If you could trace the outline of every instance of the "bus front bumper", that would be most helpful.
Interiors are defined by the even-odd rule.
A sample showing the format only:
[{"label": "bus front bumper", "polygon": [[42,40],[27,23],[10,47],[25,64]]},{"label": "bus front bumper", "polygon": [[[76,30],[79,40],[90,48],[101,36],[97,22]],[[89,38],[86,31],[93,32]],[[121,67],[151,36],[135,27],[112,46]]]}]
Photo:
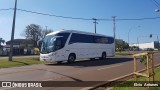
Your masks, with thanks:
[{"label": "bus front bumper", "polygon": [[40,61],[49,62],[53,62],[53,59],[52,54],[40,54]]}]

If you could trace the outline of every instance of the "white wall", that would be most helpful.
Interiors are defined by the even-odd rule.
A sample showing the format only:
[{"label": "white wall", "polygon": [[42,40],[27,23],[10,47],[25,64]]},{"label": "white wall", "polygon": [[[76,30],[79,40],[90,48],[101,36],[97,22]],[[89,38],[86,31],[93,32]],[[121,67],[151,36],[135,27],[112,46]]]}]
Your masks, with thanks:
[{"label": "white wall", "polygon": [[144,49],[150,48],[154,49],[154,42],[150,42],[152,43],[143,43],[139,44],[139,48],[143,50]]},{"label": "white wall", "polygon": [[149,48],[150,48],[154,49],[155,47],[154,46],[154,42],[149,42],[151,43],[144,43],[134,44],[128,45],[131,46],[137,46],[141,49],[143,50]]}]

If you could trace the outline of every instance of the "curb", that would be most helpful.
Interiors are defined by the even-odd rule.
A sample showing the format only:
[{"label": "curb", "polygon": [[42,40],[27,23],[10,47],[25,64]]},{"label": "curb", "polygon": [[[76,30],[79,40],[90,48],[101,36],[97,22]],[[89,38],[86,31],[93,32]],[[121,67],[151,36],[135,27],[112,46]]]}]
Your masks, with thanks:
[{"label": "curb", "polygon": [[[110,83],[112,84],[112,82],[117,81],[127,80],[133,77],[133,73],[132,73],[122,76],[109,80],[105,82],[100,83],[92,86],[80,89],[81,90],[93,90],[99,87],[105,86],[106,85]],[[140,70],[137,72],[142,72],[146,70],[144,69]],[[160,64],[158,64],[153,67],[159,67],[160,65]]]}]

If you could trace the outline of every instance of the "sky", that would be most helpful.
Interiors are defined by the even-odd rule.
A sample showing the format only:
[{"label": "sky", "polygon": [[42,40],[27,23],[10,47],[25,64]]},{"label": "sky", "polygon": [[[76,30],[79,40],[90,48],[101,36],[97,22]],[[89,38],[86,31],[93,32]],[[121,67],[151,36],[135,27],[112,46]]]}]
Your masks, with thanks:
[{"label": "sky", "polygon": [[[137,43],[137,37],[139,41],[139,43],[150,42],[158,40],[158,37],[160,40],[160,18],[148,20],[149,19],[141,20],[118,20],[121,19],[128,19],[147,18],[160,17],[160,12],[155,12],[155,9],[160,8],[154,1],[154,0],[17,0],[17,8],[20,9],[36,12],[60,16],[78,18],[84,18],[89,19],[96,18],[98,23],[97,26],[97,33],[106,35],[111,36],[113,36],[113,25],[112,16],[116,16],[116,38],[118,39],[122,39],[127,42],[128,42],[128,31],[129,33],[129,42],[132,43]],[[45,29],[47,25],[47,29],[51,29],[55,31],[63,29],[71,30],[69,29],[76,30],[85,31],[94,33],[94,25],[93,20],[85,20],[73,19],[50,16],[41,15],[17,10],[16,21],[15,30],[15,34],[14,38],[16,39],[25,38],[22,34],[24,31],[27,25],[33,24],[37,24],[39,25],[44,29]],[[14,4],[15,0],[0,0],[0,36],[2,38],[6,41],[8,41],[11,39],[11,35],[13,16],[13,10],[1,10],[2,9],[14,8]],[[152,38],[148,38],[150,34],[154,34]],[[100,19],[109,19],[108,21],[98,20]],[[160,4],[160,0],[155,0],[156,1]]]}]

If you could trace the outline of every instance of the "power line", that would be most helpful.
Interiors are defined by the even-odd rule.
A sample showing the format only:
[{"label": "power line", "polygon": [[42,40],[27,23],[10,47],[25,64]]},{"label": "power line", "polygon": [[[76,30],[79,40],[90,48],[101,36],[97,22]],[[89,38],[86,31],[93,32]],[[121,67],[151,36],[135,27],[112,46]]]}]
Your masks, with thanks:
[{"label": "power line", "polygon": [[131,19],[116,19],[119,21],[136,21],[139,20],[137,21],[144,20],[151,20],[156,19],[160,19],[160,17],[152,17],[150,18],[143,18]]},{"label": "power line", "polygon": [[49,16],[51,16],[63,18],[75,19],[86,20],[93,20],[91,19],[81,18],[77,18],[71,17],[61,16],[50,14],[43,13],[39,12],[30,11],[21,9],[16,9],[20,11],[27,12],[37,14]]},{"label": "power line", "polygon": [[[60,16],[49,14],[42,13],[38,12],[30,11],[21,9],[17,9],[21,11],[33,13],[43,15],[51,16],[64,18],[75,19],[88,20],[94,20],[92,19],[80,18],[68,17],[64,16]],[[155,19],[159,19],[160,17],[154,17],[148,18],[149,17],[145,18],[141,18],[129,19],[117,19],[115,20],[122,21],[128,21],[131,20],[129,21],[134,20],[146,20]],[[102,21],[112,21],[112,19],[97,19],[95,20]]]},{"label": "power line", "polygon": [[159,6],[152,0],[150,0],[155,6],[159,8]]},{"label": "power line", "polygon": [[155,6],[156,5],[159,9],[160,8],[160,4],[155,0],[151,0]]},{"label": "power line", "polygon": [[[147,20],[160,19],[160,17],[150,17],[152,18],[146,17],[148,18],[136,18],[130,19],[132,18],[128,19],[116,19],[116,21],[134,21]],[[100,19],[98,20],[105,21],[112,21],[112,19]]]},{"label": "power line", "polygon": [[157,4],[160,8],[160,4],[155,0],[152,0]]},{"label": "power line", "polygon": [[13,8],[10,8],[6,9],[0,9],[0,11],[12,10],[13,10]]},{"label": "power line", "polygon": [[[16,9],[19,11],[31,13],[42,15],[47,16],[49,16],[61,18],[73,19],[82,20],[90,20],[90,21],[94,19],[80,18],[71,17],[61,16],[50,14],[39,12],[32,11],[20,9]],[[116,19],[116,21],[134,21],[147,20],[160,19],[160,17],[145,17],[143,18],[127,18],[129,19],[125,18],[121,19]],[[112,19],[95,19],[98,21],[112,21]],[[0,9],[1,10],[13,10],[13,8],[9,8],[7,9]]]},{"label": "power line", "polygon": [[[88,20],[93,20],[91,19],[81,18],[77,18],[71,17],[61,16],[50,14],[43,13],[39,12],[32,11],[21,9],[16,9],[23,12],[25,12],[32,13],[41,15],[50,16],[58,17],[63,18],[75,19]],[[0,9],[0,11],[7,10],[13,10],[13,8],[8,8],[10,9]]]}]

